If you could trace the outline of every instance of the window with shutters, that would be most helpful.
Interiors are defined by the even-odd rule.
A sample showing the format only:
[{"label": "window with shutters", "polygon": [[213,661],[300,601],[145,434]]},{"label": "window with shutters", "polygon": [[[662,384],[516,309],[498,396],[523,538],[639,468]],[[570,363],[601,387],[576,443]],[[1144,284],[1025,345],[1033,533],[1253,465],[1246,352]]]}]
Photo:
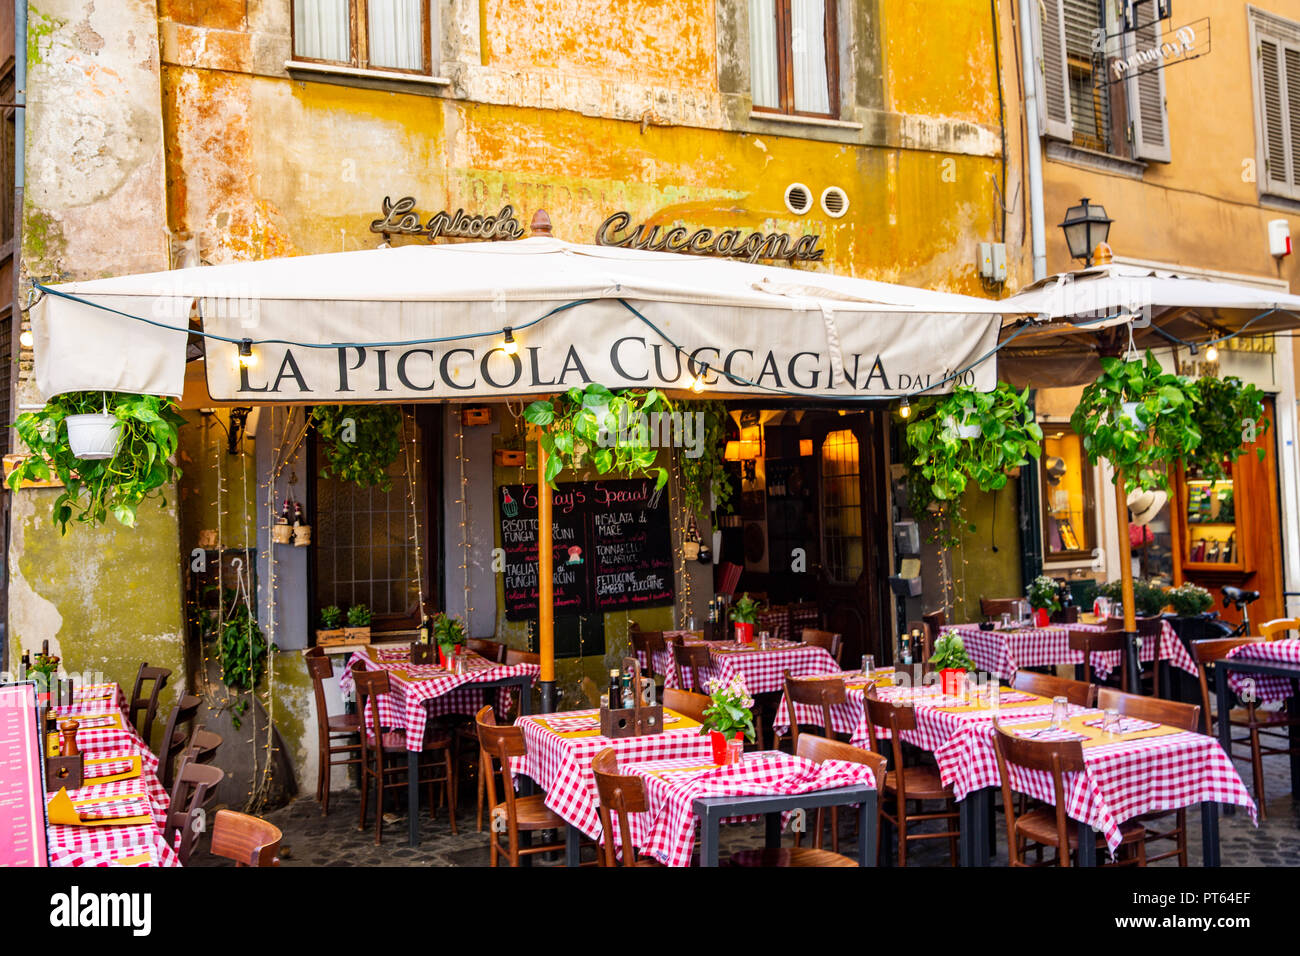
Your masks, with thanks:
[{"label": "window with shutters", "polygon": [[1257,179],[1261,193],[1300,200],[1300,25],[1271,15],[1265,15],[1252,8],[1252,40],[1254,48],[1257,131]]},{"label": "window with shutters", "polygon": [[431,15],[430,0],[292,0],[292,47],[294,60],[345,65],[361,69],[417,74],[431,74],[433,69]]},{"label": "window with shutters", "polygon": [[756,112],[771,112],[834,118],[839,117],[838,48],[836,17],[836,0],[749,0],[752,109]]}]

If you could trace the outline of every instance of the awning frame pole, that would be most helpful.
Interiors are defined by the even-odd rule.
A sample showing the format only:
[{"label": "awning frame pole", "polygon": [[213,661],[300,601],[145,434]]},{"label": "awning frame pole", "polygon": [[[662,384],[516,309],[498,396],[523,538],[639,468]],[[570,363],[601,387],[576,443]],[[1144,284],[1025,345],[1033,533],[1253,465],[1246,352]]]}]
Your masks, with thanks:
[{"label": "awning frame pole", "polygon": [[[1123,469],[1116,467],[1114,477],[1116,510],[1122,590],[1123,618],[1127,647],[1125,652],[1128,656],[1129,683],[1128,692],[1141,694],[1141,682],[1140,661],[1136,645],[1137,636],[1136,631],[1134,586],[1125,475]],[[1159,667],[1159,657],[1157,653],[1154,666]]]}]

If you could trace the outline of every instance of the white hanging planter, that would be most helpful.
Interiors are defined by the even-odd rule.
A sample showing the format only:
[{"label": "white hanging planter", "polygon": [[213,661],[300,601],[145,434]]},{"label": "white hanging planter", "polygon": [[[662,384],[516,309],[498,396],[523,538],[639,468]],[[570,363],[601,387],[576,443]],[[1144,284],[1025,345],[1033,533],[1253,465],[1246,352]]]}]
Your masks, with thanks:
[{"label": "white hanging planter", "polygon": [[980,424],[967,421],[960,423],[950,416],[946,421],[961,439],[972,440],[981,436],[982,430]]},{"label": "white hanging planter", "polygon": [[67,415],[66,422],[70,448],[75,457],[86,460],[100,460],[111,459],[116,452],[121,432],[120,424],[114,415],[102,413]]},{"label": "white hanging planter", "polygon": [[1129,420],[1136,426],[1140,428],[1144,425],[1139,418],[1137,412],[1140,403],[1136,402],[1126,402],[1122,404],[1122,415]]}]

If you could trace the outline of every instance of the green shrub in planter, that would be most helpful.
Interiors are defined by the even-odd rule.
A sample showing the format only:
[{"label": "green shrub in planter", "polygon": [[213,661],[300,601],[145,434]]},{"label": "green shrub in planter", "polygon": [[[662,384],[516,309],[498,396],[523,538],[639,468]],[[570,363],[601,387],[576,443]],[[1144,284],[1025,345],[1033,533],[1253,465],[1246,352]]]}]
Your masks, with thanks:
[{"label": "green shrub in planter", "polygon": [[1180,617],[1193,617],[1202,614],[1212,606],[1214,599],[1209,591],[1195,584],[1189,582],[1168,591],[1166,595],[1176,614]]},{"label": "green shrub in planter", "polygon": [[[1158,585],[1136,578],[1133,582],[1134,594],[1134,607],[1136,615],[1140,617],[1153,617],[1161,614],[1164,608],[1169,602],[1169,595]],[[1122,581],[1114,580],[1098,588],[1098,594],[1110,599],[1112,603],[1112,614],[1117,616],[1116,611],[1122,604]]]}]

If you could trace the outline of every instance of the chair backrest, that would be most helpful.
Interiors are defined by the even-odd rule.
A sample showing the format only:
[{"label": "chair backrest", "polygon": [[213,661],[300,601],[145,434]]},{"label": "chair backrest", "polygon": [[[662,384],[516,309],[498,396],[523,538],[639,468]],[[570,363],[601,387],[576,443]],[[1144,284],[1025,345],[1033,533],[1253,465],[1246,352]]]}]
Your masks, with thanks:
[{"label": "chair backrest", "polygon": [[[1083,653],[1087,679],[1091,683],[1093,675],[1093,655],[1099,653],[1125,650],[1127,646],[1127,636],[1121,632],[1097,632],[1072,629],[1067,629],[1068,646],[1071,650]],[[1123,674],[1127,674],[1127,660],[1125,656],[1120,657]]]},{"label": "chair backrest", "polygon": [[686,716],[701,723],[705,721],[704,710],[712,704],[711,698],[706,695],[676,688],[664,688],[662,703],[665,708]]},{"label": "chair backrest", "polygon": [[214,760],[218,749],[223,740],[222,736],[214,732],[209,731],[201,727],[196,727],[190,738],[189,745],[185,753],[189,759],[199,764],[208,764]]},{"label": "chair backrest", "polygon": [[922,625],[932,648],[946,622],[946,612],[942,609],[922,613]]},{"label": "chair backrest", "polygon": [[629,638],[634,652],[641,655],[644,661],[644,674],[652,678],[657,677],[654,667],[655,654],[664,652],[666,648],[663,631],[643,631],[638,628],[631,628],[629,632]]},{"label": "chair backrest", "polygon": [[1153,617],[1140,617],[1135,620],[1136,628],[1136,633],[1144,637],[1157,637],[1163,633],[1164,619],[1158,615]]},{"label": "chair backrest", "polygon": [[[702,644],[688,644],[676,640],[669,642],[672,649],[673,662],[676,666],[679,686],[698,692],[701,683],[700,676],[701,670],[709,667],[711,663],[709,648]],[[690,675],[689,681],[686,674],[687,667]]]},{"label": "chair backrest", "polygon": [[508,666],[513,666],[521,664],[529,664],[540,665],[541,660],[539,653],[533,653],[513,648],[507,648],[504,659],[504,664]]},{"label": "chair backrest", "polygon": [[182,695],[173,708],[169,715],[160,749],[158,755],[160,759],[161,782],[164,788],[168,788],[172,785],[175,758],[188,748],[194,722],[203,699],[195,695]]},{"label": "chair backrest", "polygon": [[329,733],[327,698],[325,688],[325,681],[333,678],[334,671],[332,659],[319,647],[313,647],[304,652],[308,673],[312,681],[316,710],[320,753],[326,753]]},{"label": "chair backrest", "polygon": [[483,776],[486,787],[488,807],[494,807],[498,804],[493,763],[499,763],[508,818],[508,826],[513,830],[517,825],[514,788],[510,783],[512,776],[510,766],[511,760],[526,755],[527,751],[525,739],[521,730],[515,726],[497,724],[493,709],[489,704],[479,710],[475,718],[481,752],[487,762]]},{"label": "chair backrest", "polygon": [[998,619],[1002,613],[1015,614],[1017,602],[1021,599],[1013,598],[988,598],[980,597],[981,616],[987,619]]},{"label": "chair backrest", "polygon": [[1291,631],[1300,630],[1300,619],[1294,618],[1281,618],[1268,621],[1259,625],[1259,633],[1268,641],[1285,639]]},{"label": "chair backrest", "polygon": [[614,836],[614,830],[611,811],[618,815],[618,832],[624,866],[636,866],[637,859],[631,833],[629,814],[648,810],[642,781],[637,775],[619,775],[615,750],[607,746],[593,757],[591,766],[599,798],[599,815],[605,840],[600,850],[604,855],[606,866],[617,866]]},{"label": "chair backrest", "polygon": [[236,866],[267,867],[279,867],[278,854],[283,833],[272,824],[260,818],[231,810],[223,809],[217,812],[212,827],[211,854],[236,861]]},{"label": "chair backrest", "polygon": [[494,663],[504,663],[506,655],[506,645],[497,641],[481,638],[470,638],[465,641],[467,649]]},{"label": "chair backrest", "polygon": [[832,632],[823,630],[806,628],[801,631],[801,638],[804,643],[824,647],[838,665],[842,666],[842,660],[843,638],[841,633]]},{"label": "chair backrest", "polygon": [[878,789],[883,786],[888,760],[880,754],[840,741],[809,733],[800,734],[799,742],[795,749],[796,755],[820,763],[830,760],[835,760],[866,765],[872,769]]},{"label": "chair backrest", "polygon": [[1208,675],[1208,667],[1215,661],[1227,656],[1229,652],[1240,646],[1253,643],[1262,643],[1265,638],[1250,636],[1233,638],[1217,638],[1190,642],[1192,654],[1196,663],[1201,694],[1201,710],[1206,734],[1213,734]]},{"label": "chair backrest", "polygon": [[1190,732],[1198,732],[1201,728],[1201,706],[1182,702],[1125,693],[1110,687],[1101,687],[1098,692],[1097,707],[1103,710],[1115,709],[1122,715],[1175,727]]},{"label": "chair backrest", "polygon": [[999,725],[995,725],[995,751],[1002,783],[1003,799],[1007,824],[1009,853],[1013,864],[1023,864],[1015,832],[1016,802],[1008,766],[1048,772],[1053,782],[1055,815],[1060,860],[1063,866],[1069,866],[1069,833],[1073,822],[1067,817],[1064,778],[1065,773],[1082,771],[1085,767],[1081,741],[1042,741],[1021,739],[1007,732]]},{"label": "chair backrest", "polygon": [[[145,662],[140,665],[134,685],[128,709],[128,716],[139,732],[146,745],[152,747],[151,734],[160,695],[172,673],[170,669],[150,666]],[[146,695],[144,686],[146,682],[152,682],[152,686]],[[142,722],[139,715],[142,711],[144,716]]]},{"label": "chair backrest", "polygon": [[814,678],[794,678],[787,669],[784,673],[784,685],[789,725],[794,748],[797,752],[801,731],[797,716],[796,705],[806,705],[820,710],[820,719],[814,723],[821,728],[824,736],[829,737],[833,734],[831,708],[846,702],[846,690],[843,678],[826,679]]},{"label": "chair backrest", "polygon": [[436,645],[423,643],[418,641],[410,643],[410,663],[417,665],[425,665],[437,663],[438,659]]},{"label": "chair backrest", "polygon": [[[198,840],[200,831],[194,821],[195,812],[203,806],[212,791],[221,783],[225,774],[221,769],[210,765],[201,765],[191,760],[182,760],[170,797],[170,802],[164,825],[164,837],[175,849],[182,865],[186,864]],[[181,836],[177,842],[176,833]]]},{"label": "chair backrest", "polygon": [[[357,711],[362,717],[363,724],[369,697],[391,693],[391,683],[390,672],[386,670],[353,669],[353,679],[357,697]],[[360,735],[363,759],[367,759],[366,752],[370,746],[382,747],[382,732],[378,706],[370,706],[371,728],[363,727]]]},{"label": "chair backrest", "polygon": [[1095,697],[1096,685],[1085,682],[1066,679],[1025,670],[1017,670],[1011,683],[1014,689],[1049,698],[1063,695],[1070,703],[1083,707],[1092,707]]},{"label": "chair backrest", "polygon": [[896,790],[901,807],[906,789],[905,776],[906,772],[900,732],[916,729],[915,707],[882,700],[873,691],[869,691],[865,698],[868,723],[868,742],[873,752],[880,753],[881,744],[877,737],[877,728],[889,729],[897,785]]}]

